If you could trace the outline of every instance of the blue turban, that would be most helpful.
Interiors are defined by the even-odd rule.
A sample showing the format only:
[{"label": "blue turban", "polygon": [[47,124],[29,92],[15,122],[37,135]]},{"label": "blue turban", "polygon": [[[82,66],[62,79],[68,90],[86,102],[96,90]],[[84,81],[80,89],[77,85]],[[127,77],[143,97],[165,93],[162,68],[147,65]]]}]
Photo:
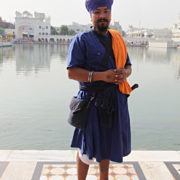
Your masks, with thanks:
[{"label": "blue turban", "polygon": [[86,4],[85,2],[86,8],[90,14],[91,16],[92,14],[96,8],[101,7],[105,7],[105,6],[109,9],[111,10],[111,7],[113,3],[113,0],[86,0]]}]

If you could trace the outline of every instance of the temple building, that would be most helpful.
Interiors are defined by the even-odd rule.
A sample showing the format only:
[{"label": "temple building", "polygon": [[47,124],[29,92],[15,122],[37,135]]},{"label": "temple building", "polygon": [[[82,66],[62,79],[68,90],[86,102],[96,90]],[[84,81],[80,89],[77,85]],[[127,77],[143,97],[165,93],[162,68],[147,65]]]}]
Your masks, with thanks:
[{"label": "temple building", "polygon": [[50,35],[51,30],[51,26],[50,17],[45,17],[47,16],[43,13],[34,12],[34,17],[30,12],[26,11],[25,11],[22,13],[16,11],[15,24],[15,34],[16,40],[23,39],[39,41],[37,40],[40,39],[49,35]]},{"label": "temple building", "polygon": [[171,30],[172,30],[172,40],[179,43],[180,45],[180,13],[179,15],[179,20],[177,24],[175,24]]}]

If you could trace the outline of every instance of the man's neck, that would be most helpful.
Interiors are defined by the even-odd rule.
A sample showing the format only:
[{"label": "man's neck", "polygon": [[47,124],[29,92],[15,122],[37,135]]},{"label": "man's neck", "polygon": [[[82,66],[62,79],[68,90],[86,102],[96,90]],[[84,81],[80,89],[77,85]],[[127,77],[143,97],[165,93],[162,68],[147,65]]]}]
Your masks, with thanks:
[{"label": "man's neck", "polygon": [[100,31],[96,28],[93,29],[98,32],[100,34],[106,36],[108,32],[108,30],[104,31]]}]

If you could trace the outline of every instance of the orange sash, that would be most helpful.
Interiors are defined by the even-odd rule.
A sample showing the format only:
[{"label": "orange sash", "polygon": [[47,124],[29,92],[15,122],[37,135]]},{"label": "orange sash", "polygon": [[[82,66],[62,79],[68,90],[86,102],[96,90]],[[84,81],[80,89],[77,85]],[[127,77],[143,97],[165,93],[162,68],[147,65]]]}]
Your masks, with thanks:
[{"label": "orange sash", "polygon": [[[112,37],[112,48],[114,53],[116,65],[116,68],[124,68],[126,62],[127,56],[127,49],[124,41],[122,37],[119,32],[115,30],[109,29],[109,31]],[[127,81],[126,79],[124,82],[119,84],[119,90],[124,94],[125,94],[129,95],[132,90],[128,82]]]}]

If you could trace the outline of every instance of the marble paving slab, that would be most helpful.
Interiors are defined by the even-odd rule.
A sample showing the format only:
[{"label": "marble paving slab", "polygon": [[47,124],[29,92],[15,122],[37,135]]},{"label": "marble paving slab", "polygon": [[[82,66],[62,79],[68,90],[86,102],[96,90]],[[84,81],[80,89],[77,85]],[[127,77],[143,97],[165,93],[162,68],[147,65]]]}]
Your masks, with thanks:
[{"label": "marble paving slab", "polygon": [[[76,159],[76,151],[45,150],[44,151],[34,150],[5,150],[1,151],[0,149],[0,180],[65,180],[73,180],[77,179],[76,166],[75,157]],[[109,180],[180,180],[180,153],[177,151],[133,151],[130,155],[125,158],[123,163],[117,163],[111,162],[109,172]],[[90,166],[87,178],[87,180],[91,180],[95,179],[99,180],[99,174],[98,163],[95,163]]]},{"label": "marble paving slab", "polygon": [[[76,152],[78,151],[72,150],[0,150],[0,161],[75,161],[76,159]],[[128,156],[123,159],[126,161],[180,161],[180,151],[132,151]]]},{"label": "marble paving slab", "polygon": [[[77,179],[76,166],[76,164],[72,162],[63,163],[59,162],[60,163],[54,162],[40,162],[42,163],[37,163],[37,165],[33,175],[32,180],[36,180],[38,179],[42,180],[55,179],[65,179],[69,180],[70,179]],[[138,180],[145,179],[145,178],[137,162],[128,162],[120,164],[113,163],[110,165],[109,174],[109,178],[110,180],[119,179]],[[92,165],[91,165],[89,170],[88,173],[87,180],[99,179],[99,175],[98,164],[96,163]]]}]

